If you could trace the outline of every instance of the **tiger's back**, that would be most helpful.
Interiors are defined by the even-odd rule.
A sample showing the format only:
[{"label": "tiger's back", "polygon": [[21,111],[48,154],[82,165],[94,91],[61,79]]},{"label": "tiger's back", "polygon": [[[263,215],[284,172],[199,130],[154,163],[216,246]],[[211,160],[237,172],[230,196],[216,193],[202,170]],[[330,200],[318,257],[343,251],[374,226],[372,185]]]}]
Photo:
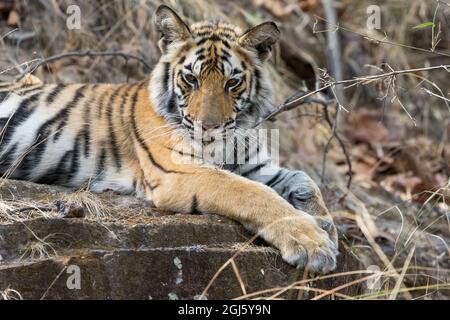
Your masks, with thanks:
[{"label": "tiger's back", "polygon": [[2,83],[0,89],[0,174],[5,177],[20,179],[49,184],[53,183],[77,187],[89,184],[92,191],[99,191],[108,188],[127,193],[134,192],[135,186],[133,167],[134,158],[129,143],[129,135],[125,132],[133,97],[138,92],[139,84],[84,84],[54,85],[11,83]]}]

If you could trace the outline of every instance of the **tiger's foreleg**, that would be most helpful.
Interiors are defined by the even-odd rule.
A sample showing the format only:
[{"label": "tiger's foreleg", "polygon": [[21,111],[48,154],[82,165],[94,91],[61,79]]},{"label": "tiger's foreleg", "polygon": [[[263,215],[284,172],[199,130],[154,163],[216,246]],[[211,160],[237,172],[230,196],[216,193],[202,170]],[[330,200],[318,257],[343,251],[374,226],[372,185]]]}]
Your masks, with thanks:
[{"label": "tiger's foreleg", "polygon": [[186,166],[183,171],[164,172],[160,169],[156,169],[145,177],[148,179],[150,196],[157,207],[168,210],[186,212],[205,212],[218,214],[236,220],[279,249],[284,260],[293,265],[306,266],[312,271],[327,272],[335,269],[337,250],[336,246],[330,239],[326,231],[322,230],[313,217],[302,211],[296,209],[270,188],[261,184],[222,170],[206,167]]}]

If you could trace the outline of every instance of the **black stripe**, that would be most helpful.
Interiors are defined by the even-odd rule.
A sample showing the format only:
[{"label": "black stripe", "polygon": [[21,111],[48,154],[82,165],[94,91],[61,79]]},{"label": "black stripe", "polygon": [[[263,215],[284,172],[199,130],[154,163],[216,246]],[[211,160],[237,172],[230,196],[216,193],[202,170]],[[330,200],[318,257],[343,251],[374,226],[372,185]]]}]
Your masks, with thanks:
[{"label": "black stripe", "polygon": [[164,93],[168,91],[169,89],[169,85],[170,67],[170,63],[164,63],[164,67],[163,84],[163,91]]},{"label": "black stripe", "polygon": [[245,163],[247,163],[249,162],[250,154],[250,143],[249,139],[251,139],[247,136],[245,137],[244,138],[245,155]]},{"label": "black stripe", "polygon": [[[90,112],[92,108],[96,107],[92,105],[97,97],[96,98],[95,92],[88,101],[87,99],[84,105],[83,123],[82,135],[84,143],[84,154],[85,158],[88,158],[90,154],[91,142],[91,123]],[[94,89],[99,85],[93,85],[92,87],[92,91],[94,91]]]},{"label": "black stripe", "polygon": [[250,75],[249,90],[248,94],[248,98],[246,99],[251,99],[252,90],[253,82],[254,80],[252,75]]},{"label": "black stripe", "polygon": [[70,115],[70,110],[77,106],[78,106],[78,102],[83,98],[85,97],[84,92],[87,89],[88,85],[84,85],[77,89],[73,98],[66,106],[66,107],[57,114],[57,116],[47,121],[47,123],[52,124],[58,122],[59,122],[59,124],[55,133],[52,140],[56,142],[59,139],[62,134],[63,130],[66,126],[68,119]]},{"label": "black stripe", "polygon": [[235,100],[239,100],[241,98],[243,93],[246,92],[247,88],[241,84],[237,87],[233,88],[233,90],[239,89],[239,86],[243,86],[242,87],[240,91],[234,91],[233,94],[235,96]]},{"label": "black stripe", "polygon": [[266,185],[271,187],[279,183],[280,182],[276,180],[282,175],[282,170],[279,170],[276,175],[273,176],[269,181],[265,183]]},{"label": "black stripe", "polygon": [[203,213],[199,210],[199,207],[198,200],[196,195],[194,195],[192,200],[191,205],[190,213],[194,215],[199,215]]},{"label": "black stripe", "polygon": [[82,132],[79,132],[74,142],[73,155],[71,160],[71,164],[67,177],[67,181],[69,181],[73,178],[75,177],[80,165],[80,156],[81,150],[80,145],[80,141],[83,137]]},{"label": "black stripe", "polygon": [[[133,88],[137,86],[133,85],[130,85],[124,95],[122,95],[122,98],[120,102],[120,109],[119,113],[120,117],[120,122],[122,126],[122,128],[126,127],[125,121],[128,125],[128,118],[125,117],[124,114],[126,103],[127,99],[130,97],[130,93],[132,89]],[[139,91],[139,87],[134,91],[137,92]]]},{"label": "black stripe", "polygon": [[64,153],[57,165],[53,168],[49,170],[38,179],[35,182],[43,184],[63,184],[68,181],[66,180],[67,174],[67,170],[66,166],[70,160],[73,155],[73,151],[71,150]]},{"label": "black stripe", "polygon": [[146,82],[139,84],[138,90],[134,93],[132,99],[131,114],[131,118],[133,133],[138,142],[147,154],[150,161],[153,165],[162,171],[166,173],[168,173],[173,172],[167,170],[158,163],[156,162],[151,153],[148,147],[145,143],[143,139],[140,135],[137,128],[136,119],[136,107],[139,93],[142,88]]},{"label": "black stripe", "polygon": [[119,89],[115,91],[110,100],[109,105],[109,109],[107,115],[108,127],[109,125],[110,131],[110,145],[112,154],[117,168],[120,169],[122,165],[122,161],[116,137],[113,123],[112,118],[113,110],[115,103],[114,103],[120,92],[122,90],[127,87],[123,86],[120,86]]},{"label": "black stripe", "polygon": [[261,73],[259,69],[255,68],[254,72],[255,78],[255,94],[259,94],[258,93],[261,87],[260,81]]},{"label": "black stripe", "polygon": [[120,116],[123,116],[124,111],[127,98],[130,96],[130,92],[132,87],[133,87],[132,85],[128,85],[125,93],[122,93],[121,100],[119,103],[120,107]]},{"label": "black stripe", "polygon": [[110,89],[112,88],[106,88],[106,89],[101,95],[99,99],[98,106],[98,117],[101,119],[103,116],[103,110],[105,106],[105,101],[108,97],[111,98],[112,96]]},{"label": "black stripe", "polygon": [[204,47],[200,48],[195,52],[195,55],[199,55],[204,53],[205,49]]},{"label": "black stripe", "polygon": [[61,135],[63,129],[68,119],[71,109],[75,107],[77,103],[84,96],[84,92],[88,86],[84,85],[77,89],[73,99],[61,110],[52,118],[48,120],[39,128],[37,132],[37,136],[47,140],[41,143],[33,149],[33,151],[26,157],[33,161],[33,166],[38,166],[42,160],[45,151],[48,143],[51,143],[48,138],[52,132],[52,127],[54,124],[58,124],[57,130],[61,130],[54,134],[53,140]]},{"label": "black stripe", "polygon": [[[14,162],[17,158],[15,155],[18,145],[18,143],[15,143],[8,151],[7,153],[3,155],[0,159],[0,174],[3,175],[14,163]],[[13,174],[15,170],[11,173],[11,175]]]},{"label": "black stripe", "polygon": [[190,124],[190,125],[194,126],[194,125],[193,121],[188,117],[186,116],[185,115],[184,120]]},{"label": "black stripe", "polygon": [[168,149],[173,152],[175,152],[181,156],[185,157],[189,157],[192,159],[190,160],[197,159],[201,160],[202,158],[195,155],[196,154],[188,153],[184,153],[183,151],[177,150],[173,148],[169,147],[165,147]]},{"label": "black stripe", "polygon": [[201,45],[202,45],[207,41],[210,39],[208,37],[204,37],[206,38],[203,38],[196,43],[196,45],[200,46]]},{"label": "black stripe", "polygon": [[[167,120],[177,123],[177,124],[181,122],[181,113],[177,106],[176,100],[175,99],[175,95],[173,91],[171,91],[169,99],[166,105],[167,111],[169,115],[169,119]],[[171,73],[172,79],[172,88],[175,88],[175,81],[176,83],[175,74],[175,70],[172,70],[172,75]]]},{"label": "black stripe", "polygon": [[58,95],[58,94],[62,92],[62,90],[66,88],[66,85],[62,84],[58,84],[54,89],[54,90],[49,93],[46,99],[47,103],[47,104],[51,104],[55,100]]},{"label": "black stripe", "polygon": [[228,41],[227,41],[223,39],[221,41],[224,46],[229,49],[231,48],[231,47]]},{"label": "black stripe", "polygon": [[179,114],[176,102],[175,103],[175,98],[174,94],[171,94],[167,104],[167,112],[171,115],[178,116]]},{"label": "black stripe", "polygon": [[254,167],[248,171],[240,174],[243,175],[241,176],[247,177],[256,172],[259,171],[259,170],[267,165],[267,162],[263,163],[261,163]]},{"label": "black stripe", "polygon": [[33,96],[28,97],[21,101],[18,107],[11,118],[8,125],[8,130],[4,134],[2,143],[7,144],[17,129],[21,124],[27,120],[32,113],[31,111],[33,104],[37,102],[42,92],[37,93],[32,95]]},{"label": "black stripe", "polygon": [[179,60],[177,64],[180,64],[184,63],[184,62],[186,58],[186,56],[182,56]]},{"label": "black stripe", "polygon": [[103,175],[104,167],[105,169],[106,159],[107,154],[105,148],[102,148],[101,151],[100,156],[97,161],[97,179],[98,181],[99,177]]}]

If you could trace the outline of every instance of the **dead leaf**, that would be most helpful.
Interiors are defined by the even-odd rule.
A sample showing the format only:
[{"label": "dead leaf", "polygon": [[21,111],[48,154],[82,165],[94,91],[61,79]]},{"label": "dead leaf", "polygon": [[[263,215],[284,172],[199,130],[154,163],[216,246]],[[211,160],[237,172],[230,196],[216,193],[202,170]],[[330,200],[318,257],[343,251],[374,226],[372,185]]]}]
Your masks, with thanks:
[{"label": "dead leaf", "polygon": [[345,129],[346,136],[350,139],[355,143],[365,143],[371,145],[377,142],[383,142],[387,140],[388,134],[388,130],[384,125],[379,119],[379,113],[374,112],[367,110],[363,110],[360,112],[351,114],[348,119]]}]

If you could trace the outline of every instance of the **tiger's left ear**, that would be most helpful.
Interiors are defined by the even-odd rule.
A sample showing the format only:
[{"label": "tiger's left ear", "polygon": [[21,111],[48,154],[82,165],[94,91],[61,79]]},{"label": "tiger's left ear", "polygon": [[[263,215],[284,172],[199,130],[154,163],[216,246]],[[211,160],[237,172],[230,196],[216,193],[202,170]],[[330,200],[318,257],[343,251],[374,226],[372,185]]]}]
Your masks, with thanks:
[{"label": "tiger's left ear", "polygon": [[280,32],[278,28],[274,22],[265,22],[248,30],[238,39],[238,43],[242,46],[248,49],[256,51],[260,60],[263,61],[267,60],[271,56],[272,47],[278,40],[280,36]]},{"label": "tiger's left ear", "polygon": [[190,38],[191,34],[189,28],[185,22],[178,16],[176,12],[169,7],[165,5],[160,5],[157,9],[155,13],[155,24],[157,29],[161,34],[161,38],[159,42],[159,46],[163,54],[166,52],[168,46],[173,43],[180,41],[184,41]]}]

